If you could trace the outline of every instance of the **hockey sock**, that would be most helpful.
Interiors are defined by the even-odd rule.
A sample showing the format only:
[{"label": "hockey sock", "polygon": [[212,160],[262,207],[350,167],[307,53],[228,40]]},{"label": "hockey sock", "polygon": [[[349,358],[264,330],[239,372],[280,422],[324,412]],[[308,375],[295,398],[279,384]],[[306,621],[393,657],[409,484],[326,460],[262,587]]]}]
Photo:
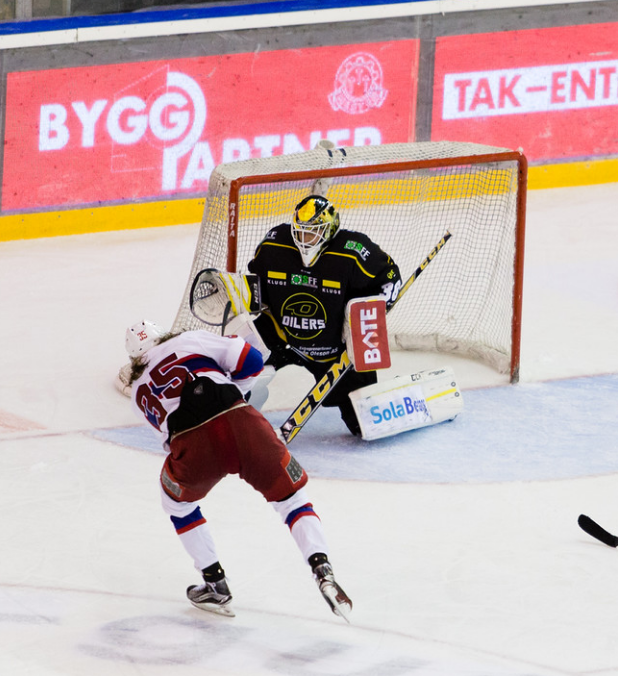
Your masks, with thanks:
[{"label": "hockey sock", "polygon": [[210,533],[206,519],[202,516],[200,508],[196,507],[191,513],[185,516],[181,517],[171,515],[170,518],[183,546],[194,562],[195,567],[201,571],[209,568],[218,562],[218,558],[213,540]]},{"label": "hockey sock", "polygon": [[282,501],[270,503],[280,515],[283,521],[289,528],[290,532],[306,562],[314,554],[321,552],[328,553],[328,548],[325,536],[320,520],[308,498],[304,487]]},{"label": "hockey sock", "polygon": [[310,557],[317,553],[326,552],[328,549],[323,530],[320,520],[309,503],[301,508],[290,513],[286,522],[290,529],[291,534],[297,545],[304,559],[308,561]]}]

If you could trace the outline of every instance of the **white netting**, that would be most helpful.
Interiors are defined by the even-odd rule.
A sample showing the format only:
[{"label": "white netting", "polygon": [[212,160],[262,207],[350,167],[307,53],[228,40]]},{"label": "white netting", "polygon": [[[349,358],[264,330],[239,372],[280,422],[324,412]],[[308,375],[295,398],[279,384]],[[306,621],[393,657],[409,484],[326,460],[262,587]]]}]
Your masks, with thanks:
[{"label": "white netting", "polygon": [[[197,272],[208,267],[245,272],[257,245],[272,226],[290,221],[295,205],[306,195],[315,192],[326,194],[340,212],[342,228],[365,232],[397,261],[405,281],[448,230],[453,236],[387,318],[394,346],[404,349],[427,349],[462,353],[483,359],[501,372],[508,372],[512,354],[513,300],[520,169],[517,152],[467,143],[430,142],[330,149],[319,147],[306,153],[237,162],[219,166],[211,175],[199,239],[186,291],[172,329],[185,330],[200,326],[189,310],[190,286]],[[479,156],[491,156],[491,161],[475,162]]]}]

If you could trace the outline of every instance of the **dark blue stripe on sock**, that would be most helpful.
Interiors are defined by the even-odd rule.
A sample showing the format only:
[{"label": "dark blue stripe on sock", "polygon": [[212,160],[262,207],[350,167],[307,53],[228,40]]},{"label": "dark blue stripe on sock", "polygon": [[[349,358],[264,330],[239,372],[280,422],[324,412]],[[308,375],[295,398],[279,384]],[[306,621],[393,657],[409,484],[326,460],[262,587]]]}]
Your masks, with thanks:
[{"label": "dark blue stripe on sock", "polygon": [[198,521],[203,519],[199,505],[191,514],[181,518],[180,517],[170,516],[170,518],[174,526],[177,531],[185,529],[192,524]]},{"label": "dark blue stripe on sock", "polygon": [[298,518],[307,514],[308,513],[315,514],[311,503],[308,503],[296,509],[289,513],[286,519],[286,525],[291,528],[291,527]]}]

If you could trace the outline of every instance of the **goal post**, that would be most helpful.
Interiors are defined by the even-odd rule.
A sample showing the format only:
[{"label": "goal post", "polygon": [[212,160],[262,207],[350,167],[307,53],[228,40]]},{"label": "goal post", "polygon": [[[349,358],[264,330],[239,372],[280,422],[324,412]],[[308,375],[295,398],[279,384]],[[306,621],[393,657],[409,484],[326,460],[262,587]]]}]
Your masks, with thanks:
[{"label": "goal post", "polygon": [[447,230],[453,238],[387,318],[392,349],[449,352],[481,360],[516,382],[519,375],[527,173],[527,161],[521,151],[457,142],[426,142],[418,143],[336,148],[325,143],[305,153],[234,162],[218,166],[211,175],[201,227],[188,283],[173,326],[174,332],[205,327],[190,313],[190,289],[195,275],[204,268],[244,272],[260,241],[273,226],[290,222],[296,204],[309,193],[324,194],[340,213],[342,229],[364,232],[396,261],[405,280]]}]

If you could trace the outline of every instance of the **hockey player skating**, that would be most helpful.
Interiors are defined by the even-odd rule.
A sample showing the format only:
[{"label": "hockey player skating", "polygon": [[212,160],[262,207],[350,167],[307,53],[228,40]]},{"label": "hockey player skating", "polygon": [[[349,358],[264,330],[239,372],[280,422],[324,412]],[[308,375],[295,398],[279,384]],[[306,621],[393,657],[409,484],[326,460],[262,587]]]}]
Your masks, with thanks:
[{"label": "hockey player skating", "polygon": [[[266,363],[277,369],[293,364],[306,368],[317,382],[347,348],[342,338],[346,305],[351,299],[383,295],[388,306],[395,301],[402,284],[398,265],[365,234],[340,228],[339,214],[331,202],[321,195],[309,195],[296,206],[291,223],[281,224],[271,229],[258,247],[247,268],[260,277],[261,299],[266,308],[255,320],[255,326],[271,354]],[[339,407],[342,419],[352,434],[360,436],[360,427],[348,395],[352,391],[377,382],[376,372],[349,369],[324,399],[323,406]]]},{"label": "hockey player skating", "polygon": [[263,368],[262,353],[239,337],[222,337],[203,330],[171,335],[152,322],[143,321],[126,330],[126,346],[131,362],[132,402],[136,414],[149,422],[160,437],[167,454],[160,476],[162,507],[170,517],[182,544],[202,576],[202,583],[188,587],[186,596],[195,607],[232,616],[231,594],[206,521],[198,503],[226,474],[237,474],[265,497],[285,523],[312,572],[322,594],[334,613],[346,619],[353,604],[335,580],[321,523],[306,493],[307,474],[276,435],[271,425],[246,399],[253,383]]}]

